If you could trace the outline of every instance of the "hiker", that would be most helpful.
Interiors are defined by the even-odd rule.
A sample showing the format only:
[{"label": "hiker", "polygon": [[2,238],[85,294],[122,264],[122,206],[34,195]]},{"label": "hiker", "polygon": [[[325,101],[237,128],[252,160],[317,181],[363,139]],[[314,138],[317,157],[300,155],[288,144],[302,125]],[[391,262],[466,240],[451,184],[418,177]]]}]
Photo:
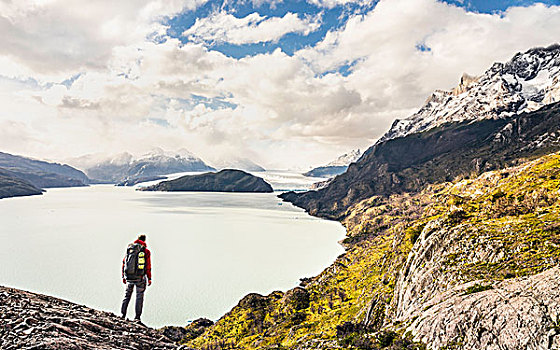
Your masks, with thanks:
[{"label": "hiker", "polygon": [[127,309],[133,292],[134,287],[136,287],[135,321],[140,322],[140,318],[142,313],[144,294],[146,287],[151,285],[151,253],[147,248],[145,235],[141,234],[134,242],[128,245],[126,254],[123,260],[122,267],[122,278],[123,282],[126,286],[125,295],[121,308],[122,318],[126,318]]}]

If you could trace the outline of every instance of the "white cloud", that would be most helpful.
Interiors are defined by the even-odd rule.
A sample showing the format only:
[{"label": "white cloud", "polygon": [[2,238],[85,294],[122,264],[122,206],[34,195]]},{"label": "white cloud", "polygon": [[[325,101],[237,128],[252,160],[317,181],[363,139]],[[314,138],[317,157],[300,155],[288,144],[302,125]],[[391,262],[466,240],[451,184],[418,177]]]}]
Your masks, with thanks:
[{"label": "white cloud", "polygon": [[[202,42],[182,44],[179,40],[165,37],[157,43],[146,39],[146,33],[163,32],[156,19],[196,3],[145,1],[137,9],[131,4],[115,3],[116,9],[106,4],[88,3],[83,6],[96,16],[85,16],[72,7],[65,10],[63,4],[54,0],[46,4],[2,8],[0,19],[10,34],[6,44],[0,50],[0,120],[0,150],[47,158],[66,158],[87,153],[128,151],[139,154],[157,146],[167,149],[187,148],[201,157],[215,158],[221,154],[257,154],[256,162],[271,167],[319,165],[350,149],[367,146],[388,129],[392,120],[413,113],[434,89],[453,87],[463,71],[479,75],[495,61],[508,60],[515,52],[553,43],[560,38],[560,8],[541,5],[514,8],[497,15],[479,14],[433,0],[382,0],[374,10],[364,15],[351,16],[344,26],[330,33],[319,43],[289,55],[278,49],[274,52],[235,59],[208,48],[206,42],[211,40],[235,43],[274,41],[287,33],[302,30],[306,21],[315,22],[293,14],[279,18],[254,15],[239,19],[221,12],[214,24],[199,19],[197,32]],[[354,64],[346,77],[335,71],[346,64]],[[71,85],[65,86],[60,82],[81,73]],[[421,43],[432,50],[423,52],[415,47]],[[99,14],[105,7],[108,12],[105,17]],[[70,44],[58,47],[66,39]]]},{"label": "white cloud", "polygon": [[104,69],[107,62],[111,57],[113,48],[117,46],[142,41],[151,33],[161,33],[164,27],[155,20],[176,14],[185,9],[193,9],[208,0],[153,0],[121,1],[99,0],[95,1],[83,0],[64,1],[60,0],[0,1],[0,30],[3,39],[0,48],[0,56],[8,56],[16,63],[31,68],[35,73],[52,79],[72,71],[83,69]]},{"label": "white cloud", "polygon": [[[375,3],[371,0],[305,0],[309,3],[319,7],[332,8],[339,6],[343,6],[349,4],[358,4],[362,6],[370,6]],[[259,7],[265,4],[269,4],[274,9],[279,3],[283,3],[285,0],[248,0],[255,6]]]},{"label": "white cloud", "polygon": [[[480,74],[494,62],[508,60],[517,52],[537,46],[547,46],[560,39],[560,7],[549,7],[539,4],[533,6],[512,8],[501,14],[490,15],[467,12],[462,8],[431,0],[383,0],[368,15],[351,17],[343,28],[329,33],[321,43],[296,53],[300,58],[310,64],[316,72],[335,70],[344,65],[355,62],[350,75],[340,83],[348,88],[359,92],[363,102],[354,108],[355,113],[370,115],[369,129],[373,137],[378,137],[389,127],[392,119],[404,117],[416,110],[433,90],[451,88],[457,83],[462,72]],[[417,49],[419,43],[429,47],[431,51],[422,52]]]},{"label": "white cloud", "polygon": [[373,1],[369,0],[307,0],[308,2],[317,6],[329,8],[333,8],[337,6],[345,5],[350,4],[358,4],[364,6],[371,5]]},{"label": "white cloud", "polygon": [[229,43],[239,45],[276,41],[285,35],[291,33],[296,33],[307,35],[320,27],[320,18],[300,18],[297,14],[291,13],[287,13],[282,17],[270,17],[262,16],[255,12],[242,18],[238,18],[223,11],[215,13],[208,17],[197,19],[193,26],[183,32],[183,36],[194,42],[215,43]]}]

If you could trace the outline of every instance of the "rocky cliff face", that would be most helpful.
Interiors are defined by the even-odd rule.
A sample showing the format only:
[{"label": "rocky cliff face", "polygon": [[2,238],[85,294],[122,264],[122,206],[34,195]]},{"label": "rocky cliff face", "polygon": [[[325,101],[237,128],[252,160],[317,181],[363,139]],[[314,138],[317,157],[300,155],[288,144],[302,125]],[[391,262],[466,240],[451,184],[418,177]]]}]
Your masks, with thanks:
[{"label": "rocky cliff face", "polygon": [[427,221],[409,254],[396,283],[394,298],[391,305],[396,321],[407,323],[407,330],[436,349],[454,344],[463,349],[555,349],[560,345],[558,322],[560,318],[560,304],[558,300],[560,283],[560,271],[557,266],[560,260],[557,242],[560,229],[558,222],[559,210],[557,196],[559,187],[556,177],[560,172],[560,157],[555,154],[518,167],[484,174],[475,181],[459,182],[447,190],[451,202],[447,214]]},{"label": "rocky cliff face", "polygon": [[176,349],[180,347],[161,332],[119,318],[113,314],[99,311],[51,297],[10,288],[0,287],[0,348],[8,350],[25,349],[162,349]]},{"label": "rocky cliff face", "polygon": [[535,111],[545,105],[560,101],[560,45],[554,45],[546,48],[535,48],[523,53],[518,53],[509,61],[505,63],[496,63],[482,75],[478,77],[474,77],[464,74],[458,87],[450,91],[435,91],[427,100],[424,106],[415,114],[403,120],[396,120],[389,131],[381,138],[379,142],[431,129],[445,123],[506,117],[525,112]]}]

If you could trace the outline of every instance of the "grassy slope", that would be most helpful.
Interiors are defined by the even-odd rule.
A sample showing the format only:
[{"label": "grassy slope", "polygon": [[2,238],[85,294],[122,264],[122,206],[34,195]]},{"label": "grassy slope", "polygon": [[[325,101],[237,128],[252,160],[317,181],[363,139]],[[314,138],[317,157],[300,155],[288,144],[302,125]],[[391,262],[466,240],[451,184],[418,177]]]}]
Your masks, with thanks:
[{"label": "grassy slope", "polygon": [[[443,289],[457,284],[480,279],[494,281],[538,273],[556,264],[560,258],[560,234],[558,193],[560,188],[560,155],[553,154],[514,168],[485,173],[476,178],[429,186],[422,193],[393,195],[389,198],[373,197],[362,201],[349,209],[344,223],[348,230],[347,251],[318,276],[304,282],[305,288],[297,288],[286,293],[276,292],[267,296],[249,295],[201,336],[187,343],[201,349],[236,347],[246,349],[281,348],[405,348],[422,348],[422,344],[410,344],[410,334],[397,334],[404,325],[391,323],[397,307],[394,297],[396,281],[416,240],[428,223],[438,221],[451,231],[461,224],[459,247],[464,242],[465,250],[460,249],[441,257],[442,274],[449,277]],[[473,261],[469,255],[478,245],[490,245],[501,254],[499,259]]]}]

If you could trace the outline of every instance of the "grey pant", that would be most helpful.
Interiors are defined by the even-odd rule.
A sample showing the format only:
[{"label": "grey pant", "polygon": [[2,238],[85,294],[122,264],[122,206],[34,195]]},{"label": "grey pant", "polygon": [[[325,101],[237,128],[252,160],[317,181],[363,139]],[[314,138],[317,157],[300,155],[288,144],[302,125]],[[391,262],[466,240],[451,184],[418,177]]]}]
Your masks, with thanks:
[{"label": "grey pant", "polygon": [[126,316],[128,305],[131,299],[134,287],[136,287],[135,317],[135,319],[140,319],[142,313],[143,305],[144,294],[146,287],[146,279],[142,279],[144,280],[135,282],[127,281],[125,293],[125,296],[122,303],[121,310],[121,315]]}]

